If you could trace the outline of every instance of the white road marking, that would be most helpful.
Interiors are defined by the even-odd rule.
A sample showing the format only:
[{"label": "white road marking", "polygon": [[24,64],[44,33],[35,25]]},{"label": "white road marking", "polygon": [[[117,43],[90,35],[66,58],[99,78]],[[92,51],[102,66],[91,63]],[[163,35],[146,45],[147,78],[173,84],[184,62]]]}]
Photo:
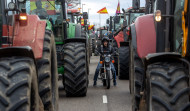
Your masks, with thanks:
[{"label": "white road marking", "polygon": [[108,103],[107,98],[107,96],[105,95],[103,95],[103,103]]}]

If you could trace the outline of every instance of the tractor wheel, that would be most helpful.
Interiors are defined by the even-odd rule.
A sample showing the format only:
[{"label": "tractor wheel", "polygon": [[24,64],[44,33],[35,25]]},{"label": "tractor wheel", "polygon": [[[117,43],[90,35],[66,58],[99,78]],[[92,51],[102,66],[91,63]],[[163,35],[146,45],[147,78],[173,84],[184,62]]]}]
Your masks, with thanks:
[{"label": "tractor wheel", "polygon": [[114,62],[115,60],[114,65],[116,72],[117,77],[118,76],[120,72],[119,69],[120,71],[119,64],[120,66],[119,61],[119,56],[114,56]]},{"label": "tractor wheel", "polygon": [[56,51],[55,46],[54,37],[51,31],[46,30],[45,35],[43,47],[43,54],[41,59],[37,60],[38,71],[39,89],[39,93],[41,98],[44,105],[44,109],[49,111],[53,111],[58,110],[58,97],[59,99],[58,90],[58,81],[57,64]]},{"label": "tractor wheel", "polygon": [[119,56],[120,66],[120,70],[119,79],[127,79],[128,81],[129,77],[129,47],[127,46],[121,46],[119,49]]},{"label": "tractor wheel", "polygon": [[90,56],[92,56],[93,50],[92,37],[90,37],[89,39],[90,43],[89,41],[90,45],[89,43],[90,47],[90,51],[89,49],[90,53]]},{"label": "tractor wheel", "polygon": [[144,73],[144,66],[142,61],[141,58],[138,57],[138,55],[134,49],[133,50],[133,55],[132,53],[133,57],[132,58],[130,57],[132,60],[133,61],[129,64],[134,66],[129,66],[131,67],[130,70],[130,82],[133,101],[132,108],[133,106],[133,111],[137,111],[135,110],[139,109],[140,99],[140,92],[143,85]]},{"label": "tractor wheel", "polygon": [[43,110],[43,104],[41,109],[39,109],[40,107],[40,100],[41,102],[38,92],[38,83],[37,78],[36,67],[33,59],[25,57],[13,57],[7,58],[9,57],[5,58],[1,58],[0,61],[0,110],[3,111],[39,111]]},{"label": "tractor wheel", "polygon": [[92,53],[95,53],[95,38],[93,38],[92,41]]},{"label": "tractor wheel", "polygon": [[148,65],[147,70],[146,94],[147,100],[147,111],[190,111],[190,105],[189,94],[190,90],[189,83],[189,74],[188,70],[182,63],[178,62],[158,62],[160,63],[156,63]]},{"label": "tractor wheel", "polygon": [[73,97],[73,96],[76,97],[86,96],[88,84],[87,66],[88,63],[86,61],[86,55],[85,44],[83,43],[76,43],[78,42],[70,43],[72,42],[65,44],[64,49],[64,66],[65,70],[64,75],[64,82],[66,94],[66,96]]}]

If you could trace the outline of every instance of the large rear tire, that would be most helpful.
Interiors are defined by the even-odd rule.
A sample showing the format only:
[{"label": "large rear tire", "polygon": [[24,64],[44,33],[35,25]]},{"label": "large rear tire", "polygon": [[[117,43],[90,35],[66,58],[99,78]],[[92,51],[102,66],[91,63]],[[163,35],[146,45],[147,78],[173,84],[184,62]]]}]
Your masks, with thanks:
[{"label": "large rear tire", "polygon": [[42,105],[42,109],[39,109],[40,100],[38,92],[38,85],[36,67],[33,59],[25,57],[8,57],[6,58],[1,58],[0,61],[0,110],[3,111],[39,111],[43,110],[43,106]]},{"label": "large rear tire", "polygon": [[54,37],[51,31],[46,30],[45,35],[43,47],[43,55],[41,59],[37,60],[38,71],[39,89],[39,93],[41,98],[44,105],[44,110],[53,111],[58,110],[58,97],[59,99],[58,90],[58,79],[57,66],[56,51],[55,46]]},{"label": "large rear tire", "polygon": [[142,61],[138,56],[138,55],[134,49],[129,49],[133,51],[131,52],[134,54],[129,54],[133,56],[129,58],[132,60],[131,61],[130,66],[131,64],[130,68],[131,66],[130,71],[130,84],[131,86],[130,85],[132,96],[132,107],[133,111],[137,111],[139,109],[140,101],[141,96],[140,95],[141,89],[143,85],[144,73],[144,66]]},{"label": "large rear tire", "polygon": [[119,79],[127,79],[128,81],[129,77],[129,47],[127,46],[121,46],[119,49],[119,56],[120,66],[120,70]]},{"label": "large rear tire", "polygon": [[64,82],[66,94],[66,96],[73,97],[73,96],[75,97],[86,96],[88,84],[87,66],[86,55],[86,51],[85,44],[83,43],[74,42],[70,42],[70,43],[65,44],[64,49],[64,66],[65,70],[64,75]]},{"label": "large rear tire", "polygon": [[188,70],[182,63],[178,62],[161,62],[157,63],[151,64],[147,67],[147,80],[146,91],[147,103],[147,111],[190,111],[190,106],[189,93],[190,89],[189,84],[189,72]]}]

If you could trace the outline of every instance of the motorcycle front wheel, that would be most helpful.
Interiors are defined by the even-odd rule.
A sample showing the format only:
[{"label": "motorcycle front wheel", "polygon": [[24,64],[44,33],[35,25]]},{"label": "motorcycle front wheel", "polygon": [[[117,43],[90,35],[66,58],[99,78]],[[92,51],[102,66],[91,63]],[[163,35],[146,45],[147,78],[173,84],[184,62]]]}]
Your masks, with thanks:
[{"label": "motorcycle front wheel", "polygon": [[110,87],[110,71],[108,70],[106,70],[106,84],[108,90]]}]

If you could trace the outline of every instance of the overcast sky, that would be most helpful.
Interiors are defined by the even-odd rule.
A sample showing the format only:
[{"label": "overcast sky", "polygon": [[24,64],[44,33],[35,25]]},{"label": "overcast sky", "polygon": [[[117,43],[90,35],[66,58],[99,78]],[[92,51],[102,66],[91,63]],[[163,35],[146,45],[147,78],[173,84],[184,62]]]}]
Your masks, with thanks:
[{"label": "overcast sky", "polygon": [[[118,2],[118,0],[81,0],[82,4],[86,4],[84,5],[83,6],[83,11],[86,12],[84,11],[88,12],[89,7],[90,8],[89,12],[90,16],[89,15],[90,23],[92,24],[96,23],[96,24],[98,23],[99,25],[99,14],[96,12],[104,7],[106,7],[108,11],[109,15],[107,14],[101,14],[101,25],[105,25],[106,21],[106,19],[110,16],[116,15],[115,14],[117,8]],[[122,8],[126,9],[130,7],[132,7],[132,0],[120,0],[120,11],[122,11]],[[143,6],[143,8],[145,4],[145,0],[140,0],[141,2],[141,6]]]}]

